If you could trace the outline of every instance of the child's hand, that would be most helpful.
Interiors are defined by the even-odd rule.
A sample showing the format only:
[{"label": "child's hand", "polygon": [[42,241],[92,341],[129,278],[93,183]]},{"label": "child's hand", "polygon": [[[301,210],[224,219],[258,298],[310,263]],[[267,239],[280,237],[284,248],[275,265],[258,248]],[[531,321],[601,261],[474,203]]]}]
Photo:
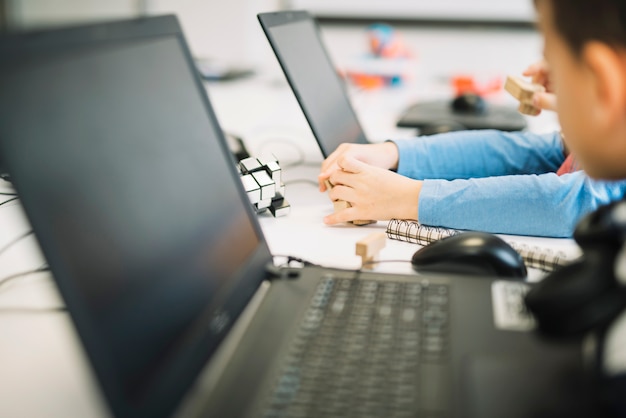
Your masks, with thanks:
[{"label": "child's hand", "polygon": [[391,142],[386,142],[377,144],[342,144],[330,155],[323,161],[318,179],[320,190],[322,192],[326,191],[326,187],[324,181],[330,178],[333,172],[339,169],[337,162],[341,157],[350,157],[376,167],[387,169],[393,169],[397,168],[398,160],[398,151],[396,145]]},{"label": "child's hand", "polygon": [[350,156],[340,156],[334,163],[339,168],[330,175],[330,181],[334,186],[329,193],[331,200],[343,200],[350,203],[351,207],[324,217],[325,224],[333,224],[361,219],[387,220],[392,218],[409,219],[417,219],[418,209],[418,200],[422,185],[421,181],[410,179],[384,168],[369,165]]},{"label": "child's hand", "polygon": [[545,92],[535,93],[533,100],[533,105],[539,109],[555,111],[557,103],[555,94],[553,90],[547,63],[543,60],[529,66],[523,73],[524,76],[531,77],[532,82],[544,86],[546,90]]}]

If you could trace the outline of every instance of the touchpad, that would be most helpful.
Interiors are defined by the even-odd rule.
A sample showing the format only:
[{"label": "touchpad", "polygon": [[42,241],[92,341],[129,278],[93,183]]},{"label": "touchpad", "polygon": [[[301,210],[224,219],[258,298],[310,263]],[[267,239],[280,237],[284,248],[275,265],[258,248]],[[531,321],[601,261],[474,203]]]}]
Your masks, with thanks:
[{"label": "touchpad", "polygon": [[563,412],[571,416],[578,416],[583,411],[578,407],[575,394],[580,386],[580,380],[562,370],[552,368],[544,362],[531,359],[522,359],[518,357],[498,355],[490,356],[472,356],[466,363],[466,409],[468,417],[495,418],[530,418],[562,416]]}]

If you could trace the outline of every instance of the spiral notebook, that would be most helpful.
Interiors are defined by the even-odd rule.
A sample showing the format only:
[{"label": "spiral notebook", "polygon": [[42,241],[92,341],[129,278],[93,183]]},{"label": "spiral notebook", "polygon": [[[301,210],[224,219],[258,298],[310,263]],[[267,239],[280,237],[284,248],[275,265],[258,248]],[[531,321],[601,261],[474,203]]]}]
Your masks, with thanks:
[{"label": "spiral notebook", "polygon": [[[388,238],[423,245],[427,245],[435,241],[464,232],[465,231],[461,230],[439,227],[425,225],[413,220],[392,219],[388,224],[386,231]],[[505,239],[522,257],[527,267],[549,272],[572,261],[577,257],[567,254],[562,251],[556,251],[552,249],[513,241],[508,239]]]}]

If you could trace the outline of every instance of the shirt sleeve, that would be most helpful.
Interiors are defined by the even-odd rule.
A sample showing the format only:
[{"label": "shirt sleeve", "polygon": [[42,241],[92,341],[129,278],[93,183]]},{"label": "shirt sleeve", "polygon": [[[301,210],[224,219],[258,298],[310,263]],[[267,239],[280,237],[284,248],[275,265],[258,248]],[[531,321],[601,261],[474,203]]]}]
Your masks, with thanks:
[{"label": "shirt sleeve", "polygon": [[564,161],[563,146],[559,132],[537,134],[525,131],[521,132],[505,132],[494,130],[473,130],[447,133],[412,139],[394,140],[399,152],[398,173],[414,179],[462,179],[482,177],[555,172]]},{"label": "shirt sleeve", "polygon": [[420,193],[418,209],[418,219],[422,224],[469,230],[478,230],[495,233],[555,237],[571,237],[575,227],[581,217],[602,205],[624,197],[626,193],[626,181],[607,182],[590,179],[583,171],[557,176],[554,172],[538,175],[519,175],[457,180],[425,180]]}]

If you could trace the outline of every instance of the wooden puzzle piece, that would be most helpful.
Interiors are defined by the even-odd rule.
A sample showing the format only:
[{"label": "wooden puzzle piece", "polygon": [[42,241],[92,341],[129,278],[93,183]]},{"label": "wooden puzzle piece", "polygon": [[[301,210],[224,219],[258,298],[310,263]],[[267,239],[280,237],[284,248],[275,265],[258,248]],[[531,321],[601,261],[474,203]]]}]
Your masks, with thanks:
[{"label": "wooden puzzle piece", "polygon": [[518,109],[519,112],[525,114],[535,116],[542,110],[534,106],[532,102],[534,94],[540,92],[545,92],[545,87],[539,84],[529,82],[518,76],[508,76],[504,85],[504,89],[520,102]]},{"label": "wooden puzzle piece", "polygon": [[[345,209],[351,207],[350,202],[339,200],[335,200],[337,201],[333,201],[334,211],[335,213]],[[360,226],[367,225],[378,222],[375,220],[355,220],[349,222],[355,225]],[[333,187],[332,183],[327,179],[324,182],[328,191],[330,191]]]},{"label": "wooden puzzle piece", "polygon": [[379,253],[386,245],[386,232],[374,232],[356,242],[356,255],[360,256],[362,260],[362,268],[371,268],[371,262],[376,261]]}]

